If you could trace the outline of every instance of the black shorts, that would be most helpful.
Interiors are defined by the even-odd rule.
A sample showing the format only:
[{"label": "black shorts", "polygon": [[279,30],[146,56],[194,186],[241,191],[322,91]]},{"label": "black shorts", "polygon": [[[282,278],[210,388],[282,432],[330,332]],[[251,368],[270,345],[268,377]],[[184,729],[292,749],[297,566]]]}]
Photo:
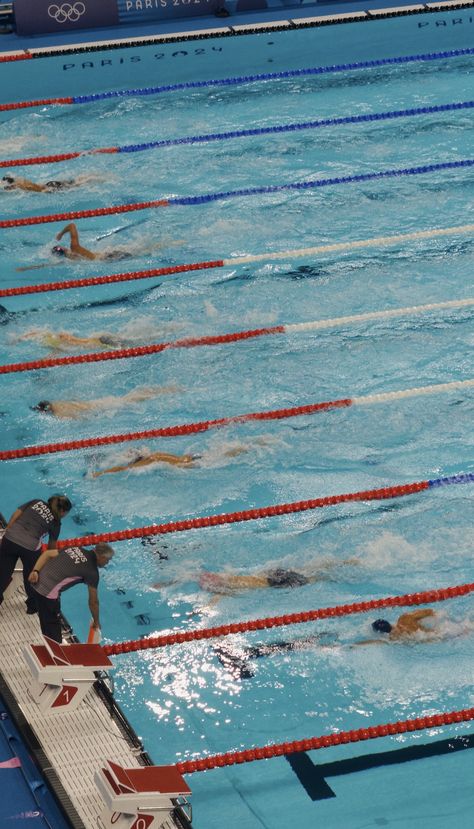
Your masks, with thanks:
[{"label": "black shorts", "polygon": [[308,584],[308,578],[302,574],[294,571],[281,569],[277,569],[268,573],[267,578],[268,586],[277,588],[294,587],[302,586]]}]

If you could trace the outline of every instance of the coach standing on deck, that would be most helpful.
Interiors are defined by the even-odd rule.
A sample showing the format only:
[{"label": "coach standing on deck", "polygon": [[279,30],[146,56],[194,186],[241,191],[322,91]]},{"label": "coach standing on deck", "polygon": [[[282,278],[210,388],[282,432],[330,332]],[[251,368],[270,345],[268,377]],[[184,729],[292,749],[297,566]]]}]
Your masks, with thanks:
[{"label": "coach standing on deck", "polygon": [[3,601],[3,594],[10,582],[17,562],[20,557],[23,564],[23,580],[25,584],[27,613],[37,613],[36,594],[27,580],[40,554],[42,541],[48,535],[48,548],[54,548],[55,543],[59,536],[61,527],[61,520],[70,510],[72,505],[69,499],[63,495],[52,495],[47,502],[37,499],[27,502],[16,509],[8,523],[0,545],[0,605]]}]

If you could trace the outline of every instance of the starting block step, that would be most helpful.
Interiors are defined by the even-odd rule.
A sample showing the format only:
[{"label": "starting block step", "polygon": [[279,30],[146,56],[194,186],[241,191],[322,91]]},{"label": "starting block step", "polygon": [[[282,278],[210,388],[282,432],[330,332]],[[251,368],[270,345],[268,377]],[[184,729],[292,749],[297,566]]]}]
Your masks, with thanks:
[{"label": "starting block step", "polygon": [[95,781],[106,805],[100,817],[100,829],[167,829],[176,826],[171,818],[176,805],[184,806],[179,800],[191,794],[191,790],[175,766],[149,766],[127,769],[111,761],[107,761],[107,765],[95,773]]},{"label": "starting block step", "polygon": [[32,682],[29,688],[30,695],[39,706],[41,711],[56,713],[66,709],[70,711],[77,708],[96,680],[95,672],[108,670],[114,666],[100,646],[95,644],[78,644],[62,645],[44,635],[44,645],[29,645],[23,652],[32,675]]}]

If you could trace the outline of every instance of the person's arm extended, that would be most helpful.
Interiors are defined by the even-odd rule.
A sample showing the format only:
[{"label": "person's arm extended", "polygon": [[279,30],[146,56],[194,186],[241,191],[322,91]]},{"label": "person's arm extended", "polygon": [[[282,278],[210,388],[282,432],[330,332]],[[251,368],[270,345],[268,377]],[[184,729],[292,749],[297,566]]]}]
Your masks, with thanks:
[{"label": "person's arm extended", "polygon": [[39,579],[39,573],[46,563],[52,558],[58,556],[59,552],[57,549],[52,548],[44,551],[39,557],[34,568],[28,577],[28,581],[33,584],[37,583]]},{"label": "person's arm extended", "polygon": [[91,473],[94,478],[107,474],[110,474],[126,470],[130,468],[130,464],[125,465],[111,467],[103,470],[96,471]]},{"label": "person's arm extended", "polygon": [[100,628],[99,613],[99,602],[97,588],[90,586],[88,587],[89,597],[89,607],[92,617],[92,627],[96,629]]}]

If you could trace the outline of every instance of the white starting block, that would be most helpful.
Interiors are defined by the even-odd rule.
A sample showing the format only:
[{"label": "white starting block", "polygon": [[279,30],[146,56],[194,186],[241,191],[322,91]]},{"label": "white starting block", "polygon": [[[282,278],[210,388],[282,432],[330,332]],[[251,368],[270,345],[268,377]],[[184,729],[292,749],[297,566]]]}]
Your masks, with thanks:
[{"label": "white starting block", "polygon": [[148,766],[126,769],[111,761],[107,761],[106,767],[95,773],[95,781],[106,805],[100,817],[99,824],[102,829],[166,829],[171,829],[176,825],[170,818],[177,805],[185,806],[178,801],[192,792],[175,766]]},{"label": "white starting block", "polygon": [[30,695],[39,706],[41,711],[55,713],[65,710],[70,711],[76,709],[96,680],[95,671],[109,670],[113,665],[98,644],[74,644],[62,645],[43,635],[44,645],[29,645],[23,652],[33,678],[29,691]]}]

